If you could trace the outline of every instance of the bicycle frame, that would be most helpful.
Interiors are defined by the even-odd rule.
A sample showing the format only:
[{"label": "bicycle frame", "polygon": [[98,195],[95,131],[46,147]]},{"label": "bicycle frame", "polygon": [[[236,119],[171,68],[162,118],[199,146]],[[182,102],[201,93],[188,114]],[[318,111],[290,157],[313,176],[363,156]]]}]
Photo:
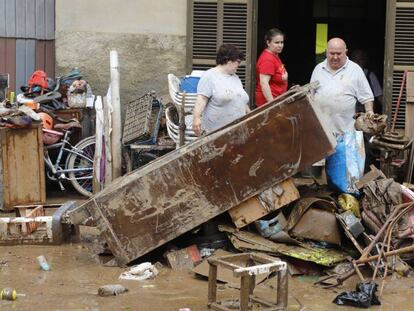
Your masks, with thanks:
[{"label": "bicycle frame", "polygon": [[[65,190],[61,180],[71,180],[71,178],[66,177],[65,173],[76,172],[89,172],[93,170],[92,168],[67,169],[65,163],[65,167],[63,170],[60,166],[63,155],[75,154],[79,156],[87,161],[90,161],[90,159],[86,157],[81,153],[70,143],[68,138],[70,137],[71,132],[70,130],[66,130],[62,139],[57,143],[49,145],[44,145],[44,160],[48,170],[52,173],[52,176],[46,175],[49,179],[54,181],[57,180],[60,186],[61,190]],[[49,150],[54,150],[59,149],[57,157],[55,163],[53,163],[49,155]],[[92,177],[79,177],[76,179],[89,179]],[[70,146],[70,149],[66,148],[66,144]]]}]

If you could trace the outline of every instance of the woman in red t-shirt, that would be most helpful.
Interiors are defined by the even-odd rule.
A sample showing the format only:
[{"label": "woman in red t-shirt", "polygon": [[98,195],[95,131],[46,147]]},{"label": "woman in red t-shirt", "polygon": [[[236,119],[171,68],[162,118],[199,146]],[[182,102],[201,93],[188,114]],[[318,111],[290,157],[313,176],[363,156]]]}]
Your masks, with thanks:
[{"label": "woman in red t-shirt", "polygon": [[288,84],[288,75],[283,63],[279,57],[279,55],[282,51],[284,46],[284,35],[278,28],[273,28],[268,31],[265,36],[265,41],[266,47],[261,54],[256,64],[256,106],[258,107],[263,105],[266,103],[271,101],[276,97],[285,92],[286,92]]}]

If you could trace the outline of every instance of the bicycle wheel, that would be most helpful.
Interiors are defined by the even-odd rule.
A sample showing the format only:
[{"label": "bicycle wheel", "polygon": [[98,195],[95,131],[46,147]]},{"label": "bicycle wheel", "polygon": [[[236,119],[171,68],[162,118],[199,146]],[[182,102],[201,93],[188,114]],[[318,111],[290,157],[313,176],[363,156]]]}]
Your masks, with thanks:
[{"label": "bicycle wheel", "polygon": [[[67,159],[66,164],[66,168],[69,170],[77,170],[79,171],[69,172],[68,176],[74,188],[81,194],[88,197],[92,196],[93,174],[93,167],[95,148],[95,135],[84,139],[74,146],[77,153],[70,153]],[[86,169],[83,172],[82,169]]]}]

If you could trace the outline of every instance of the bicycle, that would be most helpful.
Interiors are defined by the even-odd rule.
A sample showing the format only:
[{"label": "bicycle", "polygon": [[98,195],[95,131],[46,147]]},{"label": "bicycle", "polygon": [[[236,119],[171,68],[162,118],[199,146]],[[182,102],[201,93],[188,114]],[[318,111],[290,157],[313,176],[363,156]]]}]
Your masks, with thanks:
[{"label": "bicycle", "polygon": [[[69,180],[76,191],[85,196],[90,197],[92,194],[93,172],[93,167],[95,148],[95,136],[88,137],[80,141],[74,146],[70,143],[69,139],[73,129],[79,126],[70,126],[66,129],[62,129],[63,133],[43,129],[44,136],[47,133],[59,136],[60,140],[54,143],[44,145],[44,158],[46,169],[46,175],[49,180],[53,181],[57,181],[62,191],[66,190],[61,181]],[[49,153],[50,150],[59,150],[54,164],[51,159]],[[66,158],[64,168],[61,167],[61,161]]]}]

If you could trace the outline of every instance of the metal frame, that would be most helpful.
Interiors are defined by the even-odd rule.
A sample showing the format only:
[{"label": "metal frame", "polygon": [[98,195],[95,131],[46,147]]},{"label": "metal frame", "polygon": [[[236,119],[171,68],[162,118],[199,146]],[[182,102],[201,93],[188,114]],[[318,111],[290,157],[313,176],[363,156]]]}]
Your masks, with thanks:
[{"label": "metal frame", "polygon": [[[249,303],[252,302],[258,303],[265,308],[260,310],[274,311],[279,310],[286,310],[288,303],[288,287],[287,264],[279,259],[262,254],[248,253],[242,253],[212,258],[208,259],[209,266],[208,289],[208,307],[214,310],[223,311],[230,311],[235,309],[230,309],[223,305],[223,301],[217,301],[217,270],[219,266],[233,271],[233,276],[241,278],[240,297],[240,311],[247,311],[249,308]],[[256,275],[263,274],[269,274],[273,272],[277,272],[277,281],[276,303],[255,297],[253,294]],[[242,266],[234,263],[234,261],[246,263]]]}]

